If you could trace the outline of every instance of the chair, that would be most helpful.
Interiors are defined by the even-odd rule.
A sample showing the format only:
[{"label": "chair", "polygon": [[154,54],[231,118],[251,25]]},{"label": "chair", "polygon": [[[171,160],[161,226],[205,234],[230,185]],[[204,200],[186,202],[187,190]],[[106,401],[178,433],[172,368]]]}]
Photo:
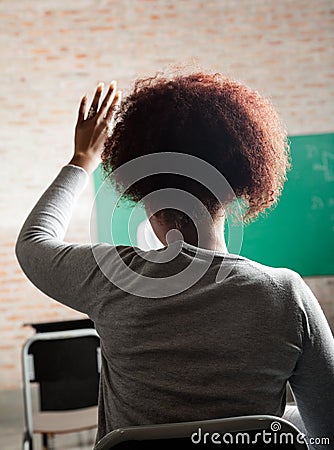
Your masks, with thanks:
[{"label": "chair", "polygon": [[93,450],[103,450],[116,449],[120,450],[135,449],[155,449],[164,450],[178,447],[182,449],[216,449],[222,446],[235,449],[245,447],[260,449],[279,448],[305,450],[308,448],[303,436],[294,425],[282,418],[268,415],[254,415],[246,416],[198,421],[153,425],[135,426],[117,429],[109,433],[96,444]]},{"label": "chair", "polygon": [[[47,450],[51,449],[55,434],[72,433],[97,428],[97,411],[99,380],[101,363],[100,348],[100,340],[95,329],[83,329],[37,333],[26,341],[23,347],[22,354],[23,389],[24,400],[25,428],[23,439],[23,450],[33,450],[33,434],[42,434],[42,449]],[[32,383],[36,383],[38,388],[39,406],[33,405],[32,396]]]}]

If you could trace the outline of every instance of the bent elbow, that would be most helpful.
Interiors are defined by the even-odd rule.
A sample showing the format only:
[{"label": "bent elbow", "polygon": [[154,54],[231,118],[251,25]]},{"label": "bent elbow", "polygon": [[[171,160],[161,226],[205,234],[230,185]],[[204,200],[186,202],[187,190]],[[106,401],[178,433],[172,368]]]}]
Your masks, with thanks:
[{"label": "bent elbow", "polygon": [[28,251],[26,243],[22,237],[22,235],[20,235],[17,240],[16,244],[15,245],[15,255],[18,262],[24,272],[25,272],[25,268],[27,265],[28,259],[28,255],[29,251]]}]

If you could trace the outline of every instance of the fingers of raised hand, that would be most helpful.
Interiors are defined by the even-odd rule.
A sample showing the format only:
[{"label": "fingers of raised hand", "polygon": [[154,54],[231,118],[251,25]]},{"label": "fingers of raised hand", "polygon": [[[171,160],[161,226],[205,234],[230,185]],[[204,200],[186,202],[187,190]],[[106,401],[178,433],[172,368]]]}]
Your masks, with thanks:
[{"label": "fingers of raised hand", "polygon": [[94,122],[109,122],[112,118],[116,104],[120,102],[121,96],[121,91],[116,91],[117,81],[112,81],[109,86],[108,90],[100,106],[99,105],[102,94],[103,88],[103,83],[99,83],[96,88],[92,102],[87,114],[87,117],[85,118],[86,114],[87,104],[87,96],[85,95],[82,99],[79,107],[78,118],[78,124],[83,122],[90,121],[94,119]]},{"label": "fingers of raised hand", "polygon": [[95,92],[90,108],[88,112],[87,119],[91,119],[95,117],[97,114],[99,106],[100,99],[102,94],[103,87],[103,83],[99,83],[96,88]]},{"label": "fingers of raised hand", "polygon": [[85,113],[86,109],[87,99],[86,95],[84,95],[81,100],[78,113],[78,123],[83,122],[85,119]]},{"label": "fingers of raised hand", "polygon": [[108,122],[110,122],[112,120],[116,105],[120,103],[122,95],[122,92],[120,91],[116,91],[111,104],[106,112],[105,116],[105,120]]},{"label": "fingers of raised hand", "polygon": [[116,89],[117,83],[116,81],[112,81],[109,86],[108,92],[107,93],[102,103],[98,113],[99,117],[104,117],[106,113],[106,111],[109,106],[110,102],[113,102],[114,99],[116,94]]}]

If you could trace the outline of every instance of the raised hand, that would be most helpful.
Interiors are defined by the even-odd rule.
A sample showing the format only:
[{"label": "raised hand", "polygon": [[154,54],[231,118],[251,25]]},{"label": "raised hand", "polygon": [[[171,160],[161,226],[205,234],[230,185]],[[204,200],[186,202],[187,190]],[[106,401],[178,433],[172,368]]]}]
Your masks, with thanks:
[{"label": "raised hand", "polygon": [[121,92],[116,90],[116,80],[109,85],[108,91],[100,105],[103,88],[102,82],[97,87],[91,105],[86,116],[87,95],[83,97],[79,107],[78,118],[75,129],[75,148],[74,155],[70,163],[84,168],[88,173],[92,173],[96,169],[99,164],[104,142],[111,127],[116,106],[121,100]]}]

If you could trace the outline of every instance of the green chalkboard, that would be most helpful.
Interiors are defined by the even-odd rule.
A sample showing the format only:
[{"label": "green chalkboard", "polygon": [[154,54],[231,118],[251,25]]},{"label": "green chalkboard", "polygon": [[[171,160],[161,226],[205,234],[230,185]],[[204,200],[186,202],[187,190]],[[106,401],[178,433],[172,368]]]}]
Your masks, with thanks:
[{"label": "green chalkboard", "polygon": [[[334,133],[313,135],[290,136],[292,166],[279,203],[276,208],[245,227],[241,251],[241,255],[270,266],[277,267],[287,267],[298,272],[303,276],[334,275]],[[115,210],[111,225],[110,220],[111,215],[109,206],[115,194],[111,187],[101,190],[96,199],[96,214],[98,230],[98,239],[102,242],[110,242],[114,244],[136,245],[136,228],[145,218],[145,212],[139,207],[134,208],[122,202]],[[101,187],[102,179],[100,169],[94,175],[96,192]],[[132,219],[128,228],[128,221],[133,211]],[[112,241],[110,232],[112,226]],[[234,248],[228,248],[232,253]]]},{"label": "green chalkboard", "polygon": [[291,146],[292,169],[288,174],[288,179],[278,206],[265,217],[260,218],[255,222],[244,229],[244,240],[241,253],[245,256],[274,267],[289,267],[304,276],[321,275],[334,275],[334,134],[290,136]]}]

